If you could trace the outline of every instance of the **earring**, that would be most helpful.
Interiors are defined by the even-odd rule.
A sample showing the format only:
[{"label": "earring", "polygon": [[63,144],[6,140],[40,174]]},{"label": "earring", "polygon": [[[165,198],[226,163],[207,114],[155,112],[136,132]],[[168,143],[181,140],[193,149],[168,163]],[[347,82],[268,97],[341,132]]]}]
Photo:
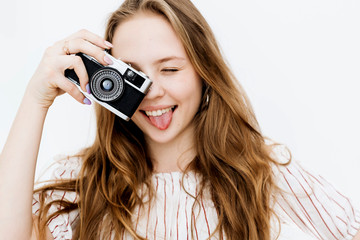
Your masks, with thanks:
[{"label": "earring", "polygon": [[[209,86],[204,86],[203,91],[202,102],[203,102],[202,106],[205,110],[208,107],[210,99],[210,95],[209,94],[211,90]],[[204,100],[204,98],[206,94],[206,98]]]}]

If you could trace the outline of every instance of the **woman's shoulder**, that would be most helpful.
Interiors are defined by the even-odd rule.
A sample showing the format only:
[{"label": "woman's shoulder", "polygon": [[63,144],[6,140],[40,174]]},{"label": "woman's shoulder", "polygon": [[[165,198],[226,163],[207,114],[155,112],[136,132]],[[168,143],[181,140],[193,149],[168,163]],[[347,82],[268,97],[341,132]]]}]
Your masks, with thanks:
[{"label": "woman's shoulder", "polygon": [[332,184],[327,181],[320,175],[313,172],[291,156],[290,152],[285,145],[273,146],[272,158],[279,163],[274,163],[273,169],[274,179],[279,189],[274,192],[276,213],[283,221],[297,225],[300,229],[320,239],[352,239],[360,227],[360,214],[353,206],[351,201],[337,190]]},{"label": "woman's shoulder", "polygon": [[52,167],[52,179],[56,180],[59,179],[75,179],[78,177],[82,164],[82,160],[81,156],[77,155],[72,156],[64,155],[58,155],[54,157],[54,162]]},{"label": "woman's shoulder", "polygon": [[[81,167],[82,163],[82,159],[78,156],[56,155],[53,160],[54,161],[47,170],[48,176],[49,181],[41,182],[37,183],[40,185],[45,185],[49,183],[56,182],[63,180],[74,180],[78,177]],[[54,239],[72,239],[72,227],[80,215],[77,209],[68,213],[58,214],[51,218],[47,224]],[[52,189],[45,192],[43,196],[45,197],[44,202],[46,204],[55,201],[66,201],[74,203],[78,202],[78,196],[75,192],[71,192],[59,190]],[[33,194],[32,211],[34,215],[38,215],[41,207],[40,201],[42,192],[37,192]],[[56,206],[52,204],[48,211],[48,216],[54,213],[60,209]]]}]

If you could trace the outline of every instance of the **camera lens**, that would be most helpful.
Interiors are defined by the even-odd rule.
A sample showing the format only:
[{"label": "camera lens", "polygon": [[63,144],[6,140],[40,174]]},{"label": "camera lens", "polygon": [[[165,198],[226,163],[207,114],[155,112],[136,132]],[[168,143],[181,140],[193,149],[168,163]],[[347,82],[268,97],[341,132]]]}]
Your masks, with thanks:
[{"label": "camera lens", "polygon": [[124,81],[120,73],[116,69],[109,67],[104,67],[96,71],[92,76],[90,81],[90,85],[93,95],[99,100],[107,102],[114,101],[118,99],[122,95],[124,88]]},{"label": "camera lens", "polygon": [[102,90],[105,91],[111,91],[113,88],[113,83],[110,79],[106,79],[102,81],[101,86]]}]

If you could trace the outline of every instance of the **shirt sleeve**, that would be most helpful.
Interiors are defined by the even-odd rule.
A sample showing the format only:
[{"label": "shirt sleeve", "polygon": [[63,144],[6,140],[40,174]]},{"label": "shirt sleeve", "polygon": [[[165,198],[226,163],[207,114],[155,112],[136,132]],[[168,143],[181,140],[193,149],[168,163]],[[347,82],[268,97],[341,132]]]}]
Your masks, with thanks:
[{"label": "shirt sleeve", "polygon": [[[72,239],[72,227],[78,218],[79,217],[78,210],[74,210],[69,213],[59,215],[55,215],[48,223],[48,226],[51,233],[55,240],[63,240]],[[57,180],[72,179],[76,179],[77,176],[81,167],[80,164],[80,159],[73,157],[57,156],[54,163],[52,175],[51,179]],[[78,195],[74,192],[69,192],[54,190],[53,191],[46,193],[45,204],[54,200],[66,200],[75,203],[78,199]],[[33,201],[32,210],[33,214],[37,215],[40,207],[39,198],[40,194],[36,192],[33,196]],[[49,215],[59,210],[57,206],[52,206],[49,210],[48,215]]]},{"label": "shirt sleeve", "polygon": [[[277,213],[279,213],[279,217],[283,216],[286,221],[290,221],[294,223],[303,231],[312,235],[317,239],[335,240],[344,239],[353,239],[360,228],[360,215],[359,211],[355,210],[350,200],[338,191],[328,182],[323,178],[306,170],[297,162],[293,160],[289,165],[276,167],[275,172],[277,179],[277,183],[281,190],[276,197],[276,205]],[[277,154],[282,158],[286,156],[285,149],[279,148]]]}]

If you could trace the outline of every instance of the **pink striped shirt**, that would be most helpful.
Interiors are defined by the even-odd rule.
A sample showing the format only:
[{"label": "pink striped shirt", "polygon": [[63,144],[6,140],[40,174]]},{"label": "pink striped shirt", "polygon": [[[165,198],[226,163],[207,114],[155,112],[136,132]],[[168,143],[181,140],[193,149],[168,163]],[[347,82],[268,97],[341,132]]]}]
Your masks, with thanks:
[{"label": "pink striped shirt", "polygon": [[[283,167],[274,167],[273,171],[278,185],[283,191],[274,194],[274,209],[280,221],[281,230],[279,239],[324,239],[328,240],[347,239],[353,239],[360,226],[360,214],[353,207],[350,201],[324,179],[305,170],[297,163],[293,161],[290,165]],[[173,172],[171,173],[157,173],[152,176],[153,185],[156,192],[156,197],[150,205],[146,205],[142,208],[136,208],[134,212],[133,225],[138,234],[148,239],[208,239],[215,229],[218,221],[214,205],[207,190],[204,196],[195,207],[193,212],[194,199],[186,193],[182,187],[182,172]],[[48,224],[54,239],[72,239],[72,227],[79,217],[78,211],[74,211],[69,214],[56,215]],[[54,179],[61,179],[76,178],[81,162],[76,157],[59,161],[53,174]],[[192,195],[196,195],[201,176],[191,172],[184,176],[183,186]],[[48,194],[47,200],[64,199],[74,202],[78,201],[75,193],[59,191],[53,191]],[[37,213],[39,208],[38,195],[34,193],[33,204],[33,214]],[[273,240],[279,232],[278,223],[274,218],[273,225]],[[133,239],[130,234],[126,233],[122,239]],[[215,234],[212,239],[219,239],[218,234]],[[49,212],[55,212],[56,208],[52,207]],[[192,225],[194,232],[191,236]],[[277,153],[281,157],[281,150]]]}]

